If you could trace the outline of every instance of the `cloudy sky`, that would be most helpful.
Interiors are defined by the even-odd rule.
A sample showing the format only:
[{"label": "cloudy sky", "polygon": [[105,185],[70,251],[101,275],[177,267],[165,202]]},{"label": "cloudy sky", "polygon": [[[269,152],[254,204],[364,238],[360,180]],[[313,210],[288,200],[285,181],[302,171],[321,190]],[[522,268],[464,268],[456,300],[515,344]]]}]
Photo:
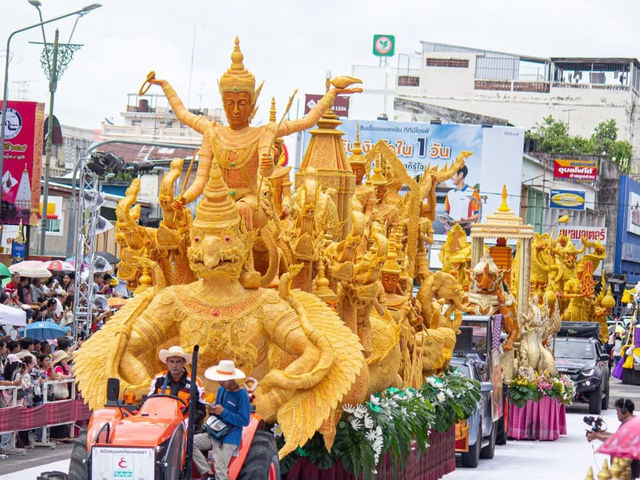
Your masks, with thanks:
[{"label": "cloudy sky", "polygon": [[[72,42],[83,44],[60,81],[55,101],[55,114],[63,124],[97,129],[105,116],[121,124],[119,113],[127,103],[127,93],[136,92],[149,70],[156,70],[158,78],[167,78],[186,102],[191,77],[190,106],[220,107],[216,80],[227,68],[235,34],[240,37],[246,65],[259,80],[264,80],[262,115],[268,110],[267,100],[274,94],[281,110],[295,87],[302,93],[322,92],[326,71],[336,74],[351,72],[352,64],[377,64],[371,53],[372,36],[377,32],[396,35],[396,53],[412,53],[420,49],[420,39],[539,56],[595,56],[640,57],[638,23],[640,2],[633,0],[536,0],[438,0],[352,1],[337,2],[266,0],[102,0],[103,6],[79,20]],[[43,40],[39,28],[15,35],[12,41],[9,74],[9,98],[48,102],[48,85],[39,63],[40,47],[29,42]],[[3,46],[12,31],[39,22],[37,10],[25,0],[1,0],[0,42]],[[45,19],[71,12],[89,4],[91,0],[42,0],[42,11]],[[73,18],[55,23],[60,30],[61,41],[67,42],[73,26]],[[53,41],[54,25],[46,28],[47,41]],[[194,72],[190,75],[192,55]]]}]

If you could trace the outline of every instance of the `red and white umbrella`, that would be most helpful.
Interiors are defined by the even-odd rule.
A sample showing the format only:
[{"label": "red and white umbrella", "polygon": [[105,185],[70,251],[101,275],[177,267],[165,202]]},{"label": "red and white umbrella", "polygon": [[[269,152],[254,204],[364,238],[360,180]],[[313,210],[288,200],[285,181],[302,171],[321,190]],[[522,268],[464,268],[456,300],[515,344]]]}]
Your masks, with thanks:
[{"label": "red and white umbrella", "polygon": [[44,262],[38,261],[23,261],[18,263],[17,263],[10,266],[9,269],[12,273],[18,273],[22,277],[37,278],[41,278],[45,279],[51,277],[51,273],[45,266]]},{"label": "red and white umbrella", "polygon": [[53,260],[45,262],[45,267],[46,265],[47,270],[51,271],[60,272],[72,272],[75,270],[75,266],[69,262],[60,260]]}]

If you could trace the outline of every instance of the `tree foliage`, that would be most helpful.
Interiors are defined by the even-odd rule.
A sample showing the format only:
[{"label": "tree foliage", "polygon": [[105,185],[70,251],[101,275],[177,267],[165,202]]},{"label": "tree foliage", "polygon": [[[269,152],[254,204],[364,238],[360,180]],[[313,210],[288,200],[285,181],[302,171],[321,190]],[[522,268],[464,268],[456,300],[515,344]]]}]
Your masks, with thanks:
[{"label": "tree foliage", "polygon": [[536,151],[548,153],[574,155],[589,155],[604,156],[618,165],[621,173],[628,173],[630,168],[631,146],[629,142],[616,139],[618,131],[615,119],[599,122],[590,138],[585,138],[578,135],[573,136],[568,133],[568,124],[551,116],[544,118],[542,122],[535,125],[531,131],[527,132],[528,139],[534,143]]}]

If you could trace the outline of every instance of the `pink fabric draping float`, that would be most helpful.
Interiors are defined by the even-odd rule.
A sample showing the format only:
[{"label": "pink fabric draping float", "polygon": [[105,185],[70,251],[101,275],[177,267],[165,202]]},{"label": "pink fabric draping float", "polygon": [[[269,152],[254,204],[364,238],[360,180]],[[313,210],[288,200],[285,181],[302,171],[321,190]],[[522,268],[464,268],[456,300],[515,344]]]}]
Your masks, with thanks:
[{"label": "pink fabric draping float", "polygon": [[510,402],[509,407],[508,430],[508,437],[513,439],[520,440],[526,439],[531,440],[553,441],[558,439],[560,435],[567,435],[566,420],[566,411],[565,406],[556,399],[544,395],[538,402],[530,401],[523,407],[521,408]]}]

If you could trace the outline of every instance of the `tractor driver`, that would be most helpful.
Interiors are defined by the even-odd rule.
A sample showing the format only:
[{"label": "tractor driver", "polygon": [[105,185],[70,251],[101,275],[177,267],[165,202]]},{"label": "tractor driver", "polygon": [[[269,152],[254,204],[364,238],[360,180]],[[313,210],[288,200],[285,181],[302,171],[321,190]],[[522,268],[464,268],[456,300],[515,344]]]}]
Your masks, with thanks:
[{"label": "tractor driver", "polygon": [[[185,353],[181,346],[172,346],[167,349],[161,349],[159,352],[159,359],[167,365],[167,369],[155,377],[151,383],[149,394],[170,394],[179,397],[185,402],[186,406],[182,410],[185,415],[188,413],[188,408],[190,396],[191,380],[185,367],[191,360],[191,355]],[[195,417],[194,427],[197,429],[206,415],[205,395],[205,391],[200,379],[196,377],[196,381],[199,397]]]}]

